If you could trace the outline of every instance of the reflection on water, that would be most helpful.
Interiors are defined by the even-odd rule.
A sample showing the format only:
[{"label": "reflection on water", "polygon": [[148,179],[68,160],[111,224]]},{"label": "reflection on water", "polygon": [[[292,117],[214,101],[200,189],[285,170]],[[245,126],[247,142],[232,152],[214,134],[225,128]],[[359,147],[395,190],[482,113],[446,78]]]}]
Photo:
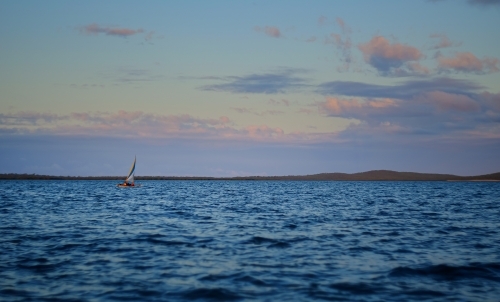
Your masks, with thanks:
[{"label": "reflection on water", "polygon": [[377,301],[458,300],[497,301],[500,293],[500,183],[424,182],[318,182],[264,181],[148,181],[140,188],[116,188],[114,181],[0,181],[0,301],[35,300],[130,300],[134,301],[189,300],[356,300]]}]

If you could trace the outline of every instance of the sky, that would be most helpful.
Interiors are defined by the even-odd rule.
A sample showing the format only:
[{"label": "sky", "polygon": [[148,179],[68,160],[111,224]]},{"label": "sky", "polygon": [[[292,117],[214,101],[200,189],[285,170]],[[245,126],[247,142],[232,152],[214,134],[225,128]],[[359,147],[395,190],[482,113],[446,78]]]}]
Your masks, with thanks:
[{"label": "sky", "polygon": [[334,172],[352,173],[378,169],[465,175],[489,174],[500,170],[500,0],[401,0],[231,1],[7,1],[0,2],[0,173],[27,173],[82,176],[124,175],[137,155],[136,175],[198,176],[297,175]]}]

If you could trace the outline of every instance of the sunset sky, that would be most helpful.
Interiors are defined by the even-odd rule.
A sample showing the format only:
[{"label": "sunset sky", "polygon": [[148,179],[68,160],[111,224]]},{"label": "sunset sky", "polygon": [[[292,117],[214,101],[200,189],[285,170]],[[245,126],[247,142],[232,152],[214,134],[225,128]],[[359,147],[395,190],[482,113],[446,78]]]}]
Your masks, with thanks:
[{"label": "sunset sky", "polygon": [[137,159],[136,175],[218,176],[310,174],[328,172],[359,172],[376,169],[472,175],[500,172],[500,0],[289,1],[121,1],[1,1],[0,9],[0,173],[32,173],[56,175],[125,175],[135,155]]}]

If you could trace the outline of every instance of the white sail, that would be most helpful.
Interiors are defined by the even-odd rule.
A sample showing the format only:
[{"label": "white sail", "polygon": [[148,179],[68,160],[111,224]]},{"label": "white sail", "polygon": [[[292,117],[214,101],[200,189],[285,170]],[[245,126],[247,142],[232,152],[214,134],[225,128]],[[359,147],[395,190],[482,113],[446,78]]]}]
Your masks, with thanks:
[{"label": "white sail", "polygon": [[130,183],[134,183],[134,174],[135,170],[136,158],[134,158],[134,161],[131,167],[127,177],[125,181]]},{"label": "white sail", "polygon": [[134,174],[131,175],[131,176],[127,178],[126,182],[133,184],[134,184]]}]

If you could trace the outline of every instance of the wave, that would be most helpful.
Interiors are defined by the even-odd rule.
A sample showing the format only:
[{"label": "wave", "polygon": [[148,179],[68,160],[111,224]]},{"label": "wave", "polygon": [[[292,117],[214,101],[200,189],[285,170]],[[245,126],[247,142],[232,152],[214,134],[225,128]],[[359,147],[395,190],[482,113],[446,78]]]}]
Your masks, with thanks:
[{"label": "wave", "polygon": [[455,266],[444,264],[433,265],[416,268],[414,268],[403,266],[392,269],[389,274],[390,277],[427,277],[442,280],[454,280],[461,279],[480,278],[500,282],[500,263],[471,263],[473,264],[462,266]]},{"label": "wave", "polygon": [[329,287],[343,292],[347,292],[353,294],[360,294],[362,295],[378,293],[384,290],[385,290],[385,288],[380,286],[373,285],[365,283],[356,283],[342,282],[340,283],[335,283],[330,285]]},{"label": "wave", "polygon": [[287,248],[291,247],[291,243],[303,240],[304,239],[300,239],[282,240],[274,239],[258,236],[253,236],[252,238],[244,242],[244,243],[248,244],[261,245],[267,245],[268,248]]},{"label": "wave", "polygon": [[199,288],[192,290],[188,290],[180,294],[180,298],[188,300],[198,300],[203,299],[201,300],[224,301],[233,301],[243,299],[244,297],[224,288]]}]

